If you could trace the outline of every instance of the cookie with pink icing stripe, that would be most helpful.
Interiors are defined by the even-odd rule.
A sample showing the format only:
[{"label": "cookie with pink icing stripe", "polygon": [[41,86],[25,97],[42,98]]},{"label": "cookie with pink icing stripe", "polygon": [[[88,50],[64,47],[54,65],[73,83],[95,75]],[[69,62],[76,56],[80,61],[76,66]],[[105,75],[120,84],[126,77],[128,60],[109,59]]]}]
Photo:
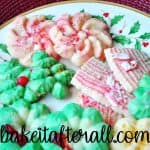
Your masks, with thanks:
[{"label": "cookie with pink icing stripe", "polygon": [[90,97],[85,95],[86,94],[81,94],[81,105],[83,105],[83,107],[92,107],[100,111],[106,123],[111,124],[109,125],[113,126],[117,120],[123,117],[124,116],[120,114],[115,111],[111,108],[111,104],[110,106],[107,106],[103,105]]},{"label": "cookie with pink icing stripe", "polygon": [[61,58],[59,57],[70,59],[76,66],[80,66],[91,57],[94,56],[100,60],[104,60],[104,49],[112,47],[112,38],[109,32],[108,27],[105,23],[95,18],[91,18],[93,16],[87,13],[82,13],[80,12],[73,15],[65,14],[61,16],[55,21],[47,20],[45,16],[42,15],[29,17],[21,16],[15,19],[8,35],[8,42],[7,40],[8,49],[11,55],[12,56],[19,59],[21,63],[28,66],[31,62],[31,58],[34,51],[38,50],[42,50],[46,52],[51,56],[55,57],[57,59]]},{"label": "cookie with pink icing stripe", "polygon": [[[127,115],[128,113],[127,107],[128,101],[132,99],[133,97],[133,95],[125,91],[125,90],[121,85],[115,78],[112,71],[110,70],[109,66],[105,63],[104,63],[93,57],[87,61],[76,73],[71,82],[76,88],[80,90],[88,96],[92,97],[95,101],[100,102],[102,105],[109,106],[111,105],[112,109],[113,109],[122,114],[123,114]],[[116,108],[117,106],[117,110]]]},{"label": "cookie with pink icing stripe", "polygon": [[30,65],[31,61],[32,53],[33,55],[34,51],[41,50],[45,51],[47,53],[51,56],[56,57],[54,58],[59,58],[59,57],[54,50],[53,44],[48,34],[50,28],[54,25],[54,21],[48,20],[46,20],[46,17],[41,15],[37,16],[33,16],[29,18],[28,18],[24,16],[20,16],[15,19],[13,23],[13,25],[8,34],[8,36],[7,43],[9,52],[13,58],[14,57],[17,58],[23,64],[27,66]]},{"label": "cookie with pink icing stripe", "polygon": [[105,50],[105,55],[108,63],[116,78],[120,83],[128,92],[132,92],[138,85],[138,81],[141,79],[142,75],[150,70],[150,58],[144,53],[133,49],[127,48],[122,49],[120,48],[113,48]]},{"label": "cookie with pink icing stripe", "polygon": [[95,56],[95,57],[101,59],[99,60],[104,60],[104,49],[107,48],[112,47],[112,39],[109,33],[108,26],[103,22],[95,18],[92,18],[91,14],[85,13],[81,13],[81,12],[73,15],[69,15],[67,14],[63,15],[59,18],[56,21],[55,25],[51,28],[49,32],[49,36],[54,44],[54,48],[55,52],[61,56],[62,58],[66,58],[71,60],[71,62],[77,66],[80,66],[90,58],[90,57]]}]

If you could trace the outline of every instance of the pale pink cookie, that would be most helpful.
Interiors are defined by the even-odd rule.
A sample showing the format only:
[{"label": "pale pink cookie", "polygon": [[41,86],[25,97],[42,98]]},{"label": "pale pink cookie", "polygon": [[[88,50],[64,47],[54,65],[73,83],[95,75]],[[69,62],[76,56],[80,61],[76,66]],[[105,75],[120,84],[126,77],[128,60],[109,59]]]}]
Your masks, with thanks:
[{"label": "pale pink cookie", "polygon": [[117,106],[117,112],[127,115],[128,113],[127,107],[128,101],[132,99],[133,97],[133,95],[126,92],[125,90],[115,78],[112,72],[106,63],[104,63],[93,57],[92,57],[77,71],[71,82],[76,88],[80,90],[87,95],[91,97],[98,102],[106,106],[110,106],[111,103],[112,109],[114,109],[115,110]]},{"label": "pale pink cookie", "polygon": [[108,63],[116,78],[120,83],[128,92],[132,92],[138,85],[138,81],[141,79],[142,75],[150,70],[150,58],[144,53],[133,49],[127,48],[122,49],[118,48],[113,48],[105,50],[105,55]]},{"label": "pale pink cookie", "polygon": [[103,51],[103,46],[101,41],[99,40],[94,36],[89,36],[88,40],[89,39],[90,40],[93,50],[94,55],[96,58],[100,58],[101,59]]},{"label": "pale pink cookie", "polygon": [[87,13],[76,13],[76,14],[72,16],[72,25],[73,27],[76,31],[80,31],[83,25],[87,20],[91,18],[91,15]]},{"label": "pale pink cookie", "polygon": [[121,115],[114,111],[111,107],[112,106],[107,106],[103,105],[100,103],[94,100],[90,97],[83,94],[82,93],[81,98],[82,104],[80,104],[84,106],[82,107],[91,107],[95,108],[100,111],[104,119],[104,121],[112,126],[114,125],[117,120],[123,117],[123,115]]},{"label": "pale pink cookie", "polygon": [[90,41],[89,39],[85,39],[82,44],[83,44],[83,46],[81,50],[79,49],[77,49],[75,53],[72,55],[71,62],[72,62],[78,66],[79,66],[85,62],[91,57],[93,56],[93,53]]},{"label": "pale pink cookie", "polygon": [[83,24],[82,29],[84,30],[88,30],[86,29],[93,30],[98,30],[103,31],[104,30],[108,30],[108,26],[106,24],[99,20],[94,18],[90,18]]},{"label": "pale pink cookie", "polygon": [[54,44],[54,48],[55,52],[61,56],[61,57],[69,59],[71,58],[73,54],[75,49],[73,45],[72,44],[71,39],[67,36],[63,35],[63,34],[57,26],[54,26],[50,29],[49,34],[49,35],[51,39]]},{"label": "pale pink cookie", "polygon": [[94,18],[91,18],[85,22],[82,27],[82,30],[87,32],[91,33],[91,35],[95,36],[102,44],[103,51],[106,48],[108,48],[112,46],[112,39],[109,33],[108,26],[106,24],[99,20]]},{"label": "pale pink cookie", "polygon": [[57,26],[53,26],[50,30],[49,34],[54,44],[54,48],[55,50],[61,57],[70,59],[72,62],[78,66],[79,66],[89,59],[89,58],[93,56],[93,48],[91,45],[91,41],[87,38],[87,34],[85,32],[81,31],[77,32],[79,33],[73,33],[76,32],[72,29],[71,25],[69,29],[69,20],[66,19],[69,17],[62,16],[57,22]]},{"label": "pale pink cookie", "polygon": [[57,21],[56,19],[56,24],[50,29],[49,34],[50,38],[54,44],[54,49],[57,54],[64,58],[70,59],[75,65],[80,66],[91,57],[94,56],[100,59],[101,60],[105,60],[104,55],[104,49],[107,48],[112,47],[112,39],[109,33],[107,25],[101,21],[92,17],[90,14],[84,13],[77,13],[73,15],[66,15],[68,14],[62,15]]},{"label": "pale pink cookie", "polygon": [[66,14],[62,15],[56,22],[56,24],[60,31],[62,31],[63,34],[67,36],[71,35],[76,33],[71,23],[72,23],[72,19],[71,21],[72,17],[70,15]]},{"label": "pale pink cookie", "polygon": [[[10,53],[12,57],[18,58],[22,61],[20,62],[24,62],[24,60],[28,60],[28,57],[29,58],[31,57],[33,49],[32,41],[30,40],[26,40],[26,37],[23,36],[26,34],[26,30],[27,18],[22,16],[18,16],[14,22],[14,26],[16,26],[12,29],[10,31],[8,35],[8,41],[7,41],[9,53]],[[28,63],[28,61],[27,61],[27,65]]]},{"label": "pale pink cookie", "polygon": [[12,57],[18,58],[22,64],[27,65],[31,64],[30,63],[32,54],[37,50],[42,50],[46,52],[50,55],[56,58],[59,58],[55,51],[54,52],[53,44],[49,36],[49,30],[54,24],[54,22],[49,20],[47,20],[46,21],[45,16],[35,16],[28,18],[24,16],[20,16],[16,18],[16,19],[13,23],[13,27],[10,31],[8,35],[8,39],[7,41],[9,53],[10,53]]}]

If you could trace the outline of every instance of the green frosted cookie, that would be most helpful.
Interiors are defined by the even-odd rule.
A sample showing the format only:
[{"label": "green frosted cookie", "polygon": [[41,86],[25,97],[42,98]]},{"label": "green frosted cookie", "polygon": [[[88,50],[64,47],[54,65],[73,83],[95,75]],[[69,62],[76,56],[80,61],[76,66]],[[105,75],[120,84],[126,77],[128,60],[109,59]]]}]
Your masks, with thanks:
[{"label": "green frosted cookie", "polygon": [[67,67],[63,64],[60,63],[53,65],[51,68],[52,75],[53,74],[59,73],[65,70],[66,68]]},{"label": "green frosted cookie", "polygon": [[51,143],[41,143],[42,148],[45,150],[63,150],[63,149],[55,144]]},{"label": "green frosted cookie", "polygon": [[23,87],[19,86],[15,86],[12,88],[2,92],[0,95],[0,103],[8,105],[9,104],[11,104],[15,102],[16,100],[21,99],[23,98],[25,90]]},{"label": "green frosted cookie", "polygon": [[68,96],[69,92],[69,88],[65,85],[61,84],[63,83],[56,82],[54,85],[52,92],[52,95],[58,99],[63,99]]},{"label": "green frosted cookie", "polygon": [[10,107],[4,107],[0,109],[0,126],[7,125],[5,124],[10,124],[11,125],[17,129],[20,129],[21,127],[24,123],[23,119],[22,119],[16,110]]},{"label": "green frosted cookie", "polygon": [[[9,117],[6,117],[6,122],[8,121],[10,122],[8,122],[11,126],[12,124],[11,122],[17,122],[16,124],[20,124],[18,122],[21,122],[20,126],[22,125],[26,125],[26,129],[27,128],[29,129],[32,124],[32,122],[33,122],[37,119],[41,118],[50,113],[50,111],[48,107],[46,105],[38,103],[32,104],[31,104],[27,101],[25,99],[21,99],[15,102],[11,105],[8,107],[3,107],[1,111],[0,109],[0,116],[2,116],[5,112],[7,116]],[[0,121],[1,122],[3,123],[5,121],[3,118],[2,120],[4,121]],[[14,117],[10,117],[10,114],[14,115],[12,116]],[[10,121],[9,121],[9,119],[9,118],[14,120]],[[10,113],[7,115],[7,111]]]},{"label": "green frosted cookie", "polygon": [[43,150],[43,149],[40,144],[41,143],[28,143],[24,146],[23,146],[21,150]]},{"label": "green frosted cookie", "polygon": [[33,67],[48,68],[49,68],[56,64],[57,62],[53,57],[49,57],[47,53],[46,55],[46,53],[41,51],[37,51],[37,53],[36,51],[32,57],[32,62],[31,66]]},{"label": "green frosted cookie", "polygon": [[[63,111],[54,112],[50,113],[49,109],[43,104],[38,103],[36,104],[31,104],[29,103],[25,100],[19,100],[14,103],[14,104],[7,107],[3,107],[0,111],[0,123],[3,124],[7,124],[13,127],[18,131],[20,131],[17,129],[21,128],[21,125],[25,125],[28,132],[28,130],[32,131],[28,134],[28,140],[30,139],[31,141],[31,135],[32,137],[34,131],[36,131],[40,128],[46,127],[48,129],[45,136],[43,132],[40,136],[40,137],[44,137],[46,136],[46,139],[50,141],[46,142],[47,141],[40,142],[39,137],[39,136],[35,135],[33,140],[29,143],[25,142],[23,146],[16,145],[18,144],[16,143],[9,143],[5,145],[4,143],[1,143],[2,147],[9,149],[11,145],[16,148],[16,150],[20,149],[25,150],[50,150],[48,149],[57,150],[61,150],[65,149],[69,150],[73,149],[76,150],[78,149],[83,150],[98,150],[96,149],[103,150],[108,150],[109,148],[108,144],[102,141],[98,142],[96,141],[87,143],[84,138],[80,138],[77,142],[73,142],[69,143],[66,138],[67,133],[65,130],[62,135],[63,137],[61,144],[59,138],[61,130],[63,124],[66,130],[68,126],[72,130],[69,133],[70,138],[74,132],[78,131],[81,129],[83,133],[86,132],[89,139],[92,131],[97,132],[97,135],[99,139],[102,135],[101,131],[103,127],[108,127],[108,125],[103,122],[101,114],[96,109],[92,108],[83,108],[77,104],[73,103],[71,103],[65,106],[62,110]],[[106,131],[103,135],[104,139],[108,136]],[[7,116],[9,117],[7,117],[3,118],[2,115]],[[23,116],[23,112],[25,113],[25,117]],[[56,138],[58,138],[57,142]],[[95,136],[92,137],[95,138]]]},{"label": "green frosted cookie", "polygon": [[11,105],[10,106],[2,107],[0,110],[0,125],[4,125],[7,124],[11,125],[16,129],[22,128],[21,127],[22,125],[26,125],[29,129],[32,123],[32,122],[38,118],[43,117],[48,114],[50,113],[50,111],[48,107],[46,105],[38,103],[32,104],[31,104],[24,99],[21,99],[15,102]]},{"label": "green frosted cookie", "polygon": [[42,104],[34,103],[36,104],[32,104],[31,109],[29,113],[28,118],[26,119],[26,123],[27,129],[28,127],[29,129],[32,124],[33,121],[34,123],[34,119],[35,120],[50,113],[49,109],[46,105]]},{"label": "green frosted cookie", "polygon": [[18,144],[10,142],[6,142],[8,143],[0,143],[0,150],[21,150],[21,148]]},{"label": "green frosted cookie", "polygon": [[30,103],[28,102],[24,99],[19,99],[21,100],[16,101],[11,105],[9,106],[12,108],[17,112],[18,112],[19,116],[21,117],[24,122],[26,122],[27,119],[30,111],[31,107]]},{"label": "green frosted cookie", "polygon": [[[48,136],[50,133],[55,131],[59,135],[62,125],[64,125],[66,129],[68,127],[73,130],[70,132],[70,136],[72,135],[74,131],[78,131],[80,128],[83,132],[86,131],[87,131],[88,135],[93,131],[97,131],[98,136],[100,139],[101,135],[101,129],[104,127],[108,128],[108,125],[103,122],[101,114],[96,109],[92,108],[83,108],[80,106],[76,104],[72,103],[70,103],[63,108],[62,111],[56,112],[50,113],[52,114],[47,115],[47,119],[45,119],[45,123],[44,123],[47,128],[49,128]],[[93,142],[86,143],[85,138],[82,138],[76,143],[73,142],[69,143],[66,141],[63,142],[65,143],[64,147],[59,147],[64,149],[68,147],[71,149],[78,150],[76,149],[85,150],[98,150],[96,149],[103,150],[109,150],[109,146],[108,143],[100,142],[95,141],[95,142],[91,143]],[[55,143],[53,143],[52,148],[53,149],[59,150],[58,146],[59,146],[57,142]],[[48,144],[43,144],[41,145],[46,148],[50,145]],[[106,131],[103,135],[104,139],[107,137],[107,133]],[[66,132],[67,131],[63,132],[64,136],[65,136]],[[56,144],[56,148],[55,146]]]},{"label": "green frosted cookie", "polygon": [[[46,105],[38,103],[34,104],[31,104],[25,100],[20,99],[20,100],[14,102],[13,104],[6,107],[2,107],[0,110],[0,126],[1,128],[3,124],[4,128],[6,125],[10,127],[12,132],[12,130],[16,132],[17,131],[20,135],[22,126],[25,126],[25,128],[27,131],[31,129],[32,124],[36,119],[43,120],[39,118],[43,118],[50,114],[50,110],[49,109]],[[10,141],[6,143],[0,143],[0,150],[2,146],[2,149],[5,150],[9,149],[16,150],[22,150],[20,149],[27,150],[43,150],[40,143],[25,143],[25,145],[23,147],[19,146],[19,143],[15,143]],[[36,130],[36,128],[33,129]],[[36,125],[38,125],[37,123]]]},{"label": "green frosted cookie", "polygon": [[56,77],[57,81],[61,82],[62,84],[69,85],[74,74],[74,71],[72,70],[66,70],[55,74],[55,79]]},{"label": "green frosted cookie", "polygon": [[137,119],[145,118],[150,117],[150,76],[147,72],[147,74],[144,74],[142,78],[139,82],[139,86],[134,92],[135,98],[131,101],[129,102],[128,107],[130,113]]},{"label": "green frosted cookie", "polygon": [[26,67],[22,65],[17,61],[19,60],[13,59],[11,60],[0,64],[0,103],[4,104],[9,105],[13,103],[19,99],[25,99],[29,102],[31,103],[39,100],[40,97],[47,95],[47,94],[52,92],[52,95],[57,98],[60,99],[66,98],[68,95],[68,90],[72,77],[74,74],[74,72],[68,69],[66,69],[65,65],[57,62],[53,57],[49,57],[47,53],[40,51],[38,51],[33,54],[32,58],[32,62],[30,67]]},{"label": "green frosted cookie", "polygon": [[25,69],[25,67],[21,65],[17,59],[12,59],[12,60],[2,63],[0,63],[0,81],[3,80],[11,79],[15,79],[18,75],[19,74]]}]

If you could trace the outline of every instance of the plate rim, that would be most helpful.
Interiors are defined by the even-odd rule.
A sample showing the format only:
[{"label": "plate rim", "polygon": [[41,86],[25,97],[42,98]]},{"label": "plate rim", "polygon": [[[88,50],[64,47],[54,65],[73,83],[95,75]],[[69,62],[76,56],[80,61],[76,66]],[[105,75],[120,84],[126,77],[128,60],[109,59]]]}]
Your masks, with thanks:
[{"label": "plate rim", "polygon": [[115,6],[121,7],[135,12],[140,14],[144,15],[144,16],[149,18],[150,16],[149,14],[135,8],[129,6],[123,5],[125,4],[120,4],[113,2],[106,1],[102,0],[66,0],[68,1],[55,2],[47,4],[37,7],[34,8],[19,14],[20,15],[17,15],[6,21],[2,24],[0,26],[0,30],[7,26],[9,24],[17,17],[21,15],[26,15],[31,13],[45,8],[52,7],[58,5],[66,4],[81,3],[94,3],[105,4]]}]

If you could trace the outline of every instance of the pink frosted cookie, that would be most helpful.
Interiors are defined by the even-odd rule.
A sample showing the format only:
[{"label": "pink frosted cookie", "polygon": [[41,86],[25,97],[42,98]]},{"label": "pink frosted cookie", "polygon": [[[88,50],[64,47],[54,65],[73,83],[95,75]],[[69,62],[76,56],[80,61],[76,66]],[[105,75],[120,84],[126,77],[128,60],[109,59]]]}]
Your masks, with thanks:
[{"label": "pink frosted cookie", "polygon": [[56,20],[56,24],[50,29],[49,35],[54,45],[55,52],[64,58],[70,59],[75,65],[80,66],[91,57],[94,56],[99,59],[104,60],[104,49],[107,48],[112,47],[112,39],[109,33],[107,25],[101,21],[92,17],[90,14],[86,13],[77,13],[73,15],[72,15],[65,14]]},{"label": "pink frosted cookie", "polygon": [[109,125],[113,126],[117,120],[123,117],[123,115],[121,115],[113,110],[111,107],[112,106],[105,106],[98,102],[94,100],[90,97],[83,94],[82,93],[81,98],[82,102],[81,102],[84,108],[85,107],[93,107],[100,111],[101,112],[104,119],[106,123],[111,124]]},{"label": "pink frosted cookie", "polygon": [[49,55],[59,59],[60,57],[70,59],[76,66],[80,66],[91,57],[94,56],[101,60],[105,60],[104,53],[104,49],[112,47],[112,39],[108,29],[108,26],[103,22],[95,18],[92,18],[91,14],[85,13],[80,12],[73,15],[65,14],[60,17],[55,21],[49,20],[44,16],[40,15],[41,16],[35,16],[29,17],[21,16],[17,17],[13,23],[13,26],[9,32],[7,44],[8,44],[8,49],[11,55],[12,56],[19,59],[22,64],[26,65],[30,65],[31,57],[35,50],[42,50],[48,53]]},{"label": "pink frosted cookie", "polygon": [[35,16],[28,18],[24,16],[18,16],[13,23],[13,26],[8,35],[8,39],[7,41],[9,53],[14,57],[19,59],[21,63],[25,65],[29,65],[31,61],[31,57],[34,51],[38,50],[42,50],[46,52],[51,56],[56,57],[54,58],[59,58],[58,54],[54,51],[53,44],[50,38],[49,39],[49,34],[48,34],[50,29],[54,24],[54,22],[50,20],[46,20],[45,16]]},{"label": "pink frosted cookie", "polygon": [[133,98],[133,96],[125,91],[125,90],[116,79],[115,79],[113,74],[107,64],[104,63],[93,57],[87,61],[76,73],[71,82],[76,88],[80,90],[87,95],[91,97],[102,104],[106,106],[110,106],[111,103],[113,109],[115,110],[117,106],[117,110],[119,113],[126,114],[127,114],[127,104],[129,100]]},{"label": "pink frosted cookie", "polygon": [[116,48],[113,48],[105,50],[105,55],[108,63],[116,78],[120,83],[128,92],[132,92],[138,85],[138,81],[141,79],[142,75],[150,70],[150,59],[145,53],[135,50],[127,48],[122,49]]}]

